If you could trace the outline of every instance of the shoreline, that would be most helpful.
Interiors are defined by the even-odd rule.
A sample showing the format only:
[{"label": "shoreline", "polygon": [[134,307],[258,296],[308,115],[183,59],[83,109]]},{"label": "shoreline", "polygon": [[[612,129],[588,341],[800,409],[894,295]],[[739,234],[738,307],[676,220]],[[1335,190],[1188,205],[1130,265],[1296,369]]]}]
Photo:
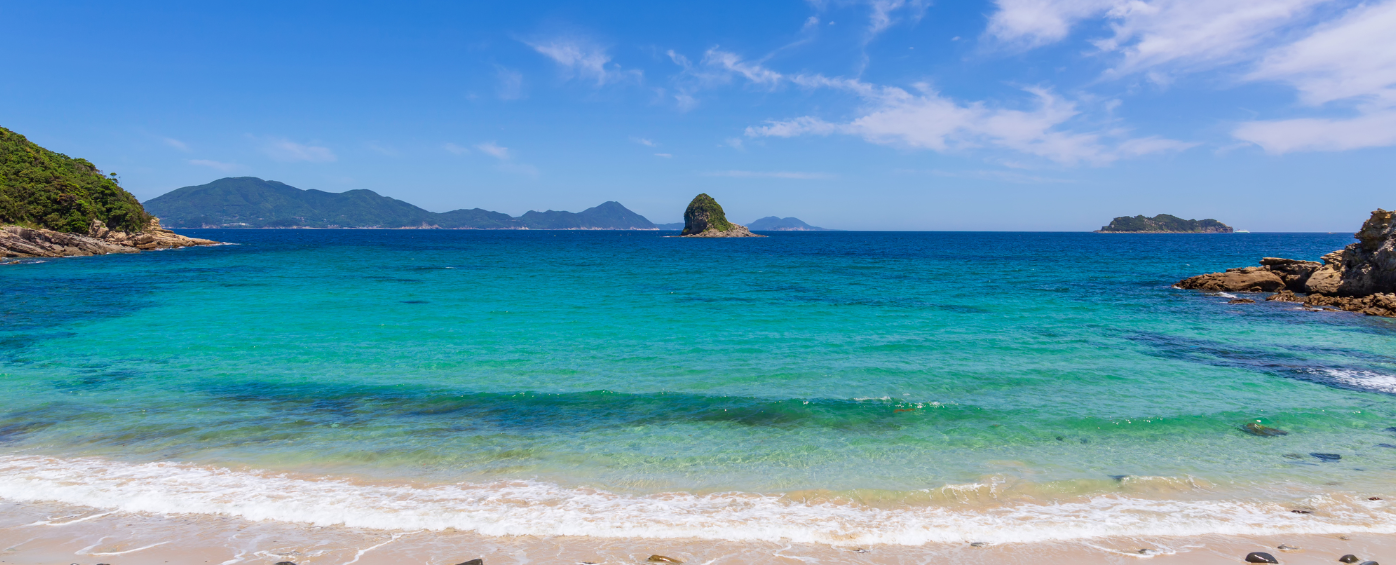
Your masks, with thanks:
[{"label": "shoreline", "polygon": [[[338,526],[314,526],[213,515],[164,515],[142,512],[114,512],[70,505],[0,503],[0,562],[19,565],[98,561],[135,565],[193,562],[232,564],[290,561],[298,565],[423,563],[449,565],[482,558],[486,564],[567,563],[616,564],[645,562],[649,555],[663,555],[691,564],[738,565],[776,563],[851,563],[855,564],[958,563],[1068,565],[1086,563],[1135,563],[1144,558],[1153,563],[1200,564],[1238,564],[1249,551],[1266,551],[1288,565],[1335,563],[1340,555],[1352,553],[1366,561],[1396,553],[1396,535],[1385,533],[1324,534],[1145,536],[1111,536],[1074,541],[987,544],[937,543],[909,546],[867,544],[845,546],[792,542],[706,540],[693,538],[599,538],[583,536],[492,536],[463,531],[388,531]],[[1278,550],[1281,545],[1300,548],[1295,551]]]}]

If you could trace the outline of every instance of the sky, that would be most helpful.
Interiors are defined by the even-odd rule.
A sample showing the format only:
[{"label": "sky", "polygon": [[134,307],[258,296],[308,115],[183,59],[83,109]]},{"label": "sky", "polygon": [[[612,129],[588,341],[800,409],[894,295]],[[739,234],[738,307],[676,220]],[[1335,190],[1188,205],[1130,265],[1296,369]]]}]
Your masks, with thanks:
[{"label": "sky", "polygon": [[51,150],[88,159],[142,200],[228,176],[253,176],[333,192],[365,188],[436,211],[478,207],[517,215],[529,210],[581,210],[613,199],[656,222],[676,222],[695,193],[711,193],[737,223],[777,214],[840,230],[1095,230],[1117,216],[1168,213],[1187,218],[1212,218],[1252,231],[1355,231],[1371,210],[1396,204],[1396,0],[1109,0],[649,2],[89,2],[0,0],[0,124]]}]

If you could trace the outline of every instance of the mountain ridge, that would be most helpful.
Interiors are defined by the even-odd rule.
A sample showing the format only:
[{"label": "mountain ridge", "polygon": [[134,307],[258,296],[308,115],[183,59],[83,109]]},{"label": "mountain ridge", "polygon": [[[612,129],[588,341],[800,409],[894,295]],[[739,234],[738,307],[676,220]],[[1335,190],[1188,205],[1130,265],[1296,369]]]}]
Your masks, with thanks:
[{"label": "mountain ridge", "polygon": [[365,189],[334,193],[311,189],[300,189],[280,182],[251,177],[228,177],[205,184],[180,188],[145,202],[145,208],[170,227],[199,228],[324,228],[435,229],[658,230],[652,222],[613,200],[580,212],[552,211],[529,211],[518,217],[478,208],[454,210],[438,213]]}]

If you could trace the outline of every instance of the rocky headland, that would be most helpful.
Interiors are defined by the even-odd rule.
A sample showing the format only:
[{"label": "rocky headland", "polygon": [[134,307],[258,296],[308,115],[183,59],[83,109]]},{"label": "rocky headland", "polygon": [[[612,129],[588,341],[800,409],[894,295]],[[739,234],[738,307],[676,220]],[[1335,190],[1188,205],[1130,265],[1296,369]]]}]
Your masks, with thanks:
[{"label": "rocky headland", "polygon": [[1333,308],[1377,316],[1396,317],[1396,212],[1377,209],[1354,236],[1358,242],[1323,256],[1319,262],[1267,257],[1256,266],[1229,269],[1225,272],[1205,274],[1188,278],[1176,284],[1177,288],[1211,291],[1274,292],[1267,300],[1299,303],[1314,308]]},{"label": "rocky headland", "polygon": [[153,218],[144,230],[137,232],[110,230],[102,221],[94,219],[87,234],[77,234],[39,228],[29,228],[18,226],[0,226],[0,257],[14,258],[86,256],[120,253],[136,253],[146,250],[168,249],[219,244],[214,241],[183,236],[160,227],[159,218]]},{"label": "rocky headland", "polygon": [[752,233],[748,228],[731,222],[726,219],[724,210],[713,198],[705,193],[700,193],[691,202],[684,213],[685,225],[681,235],[687,237],[721,238],[740,237],[767,237]]}]

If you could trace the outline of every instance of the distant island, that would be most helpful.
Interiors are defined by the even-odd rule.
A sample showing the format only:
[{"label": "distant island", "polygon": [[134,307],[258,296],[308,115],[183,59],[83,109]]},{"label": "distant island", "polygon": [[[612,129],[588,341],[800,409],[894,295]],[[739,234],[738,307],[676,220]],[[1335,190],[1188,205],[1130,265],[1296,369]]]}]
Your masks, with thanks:
[{"label": "distant island", "polygon": [[[839,231],[809,225],[795,217],[781,218],[774,216],[769,216],[753,221],[747,226],[750,230],[761,231]],[[659,230],[682,230],[686,224],[681,223],[673,223],[655,224]]]},{"label": "distant island", "polygon": [[189,228],[387,228],[460,229],[623,230],[657,230],[655,224],[616,202],[607,202],[578,213],[559,211],[530,211],[519,217],[477,208],[437,213],[364,189],[333,193],[313,189],[303,190],[280,182],[251,177],[236,177],[216,180],[207,184],[180,188],[145,202],[145,209],[160,217],[166,226]]},{"label": "distant island", "polygon": [[782,218],[774,216],[768,216],[751,222],[748,226],[749,229],[757,231],[836,231],[820,227],[811,226],[797,218],[792,217]]},{"label": "distant island", "polygon": [[1116,218],[1108,225],[1101,228],[1095,233],[1234,233],[1233,228],[1214,219],[1193,220],[1180,218],[1166,214],[1160,214],[1150,219],[1142,215],[1131,217],[1125,216]]}]

